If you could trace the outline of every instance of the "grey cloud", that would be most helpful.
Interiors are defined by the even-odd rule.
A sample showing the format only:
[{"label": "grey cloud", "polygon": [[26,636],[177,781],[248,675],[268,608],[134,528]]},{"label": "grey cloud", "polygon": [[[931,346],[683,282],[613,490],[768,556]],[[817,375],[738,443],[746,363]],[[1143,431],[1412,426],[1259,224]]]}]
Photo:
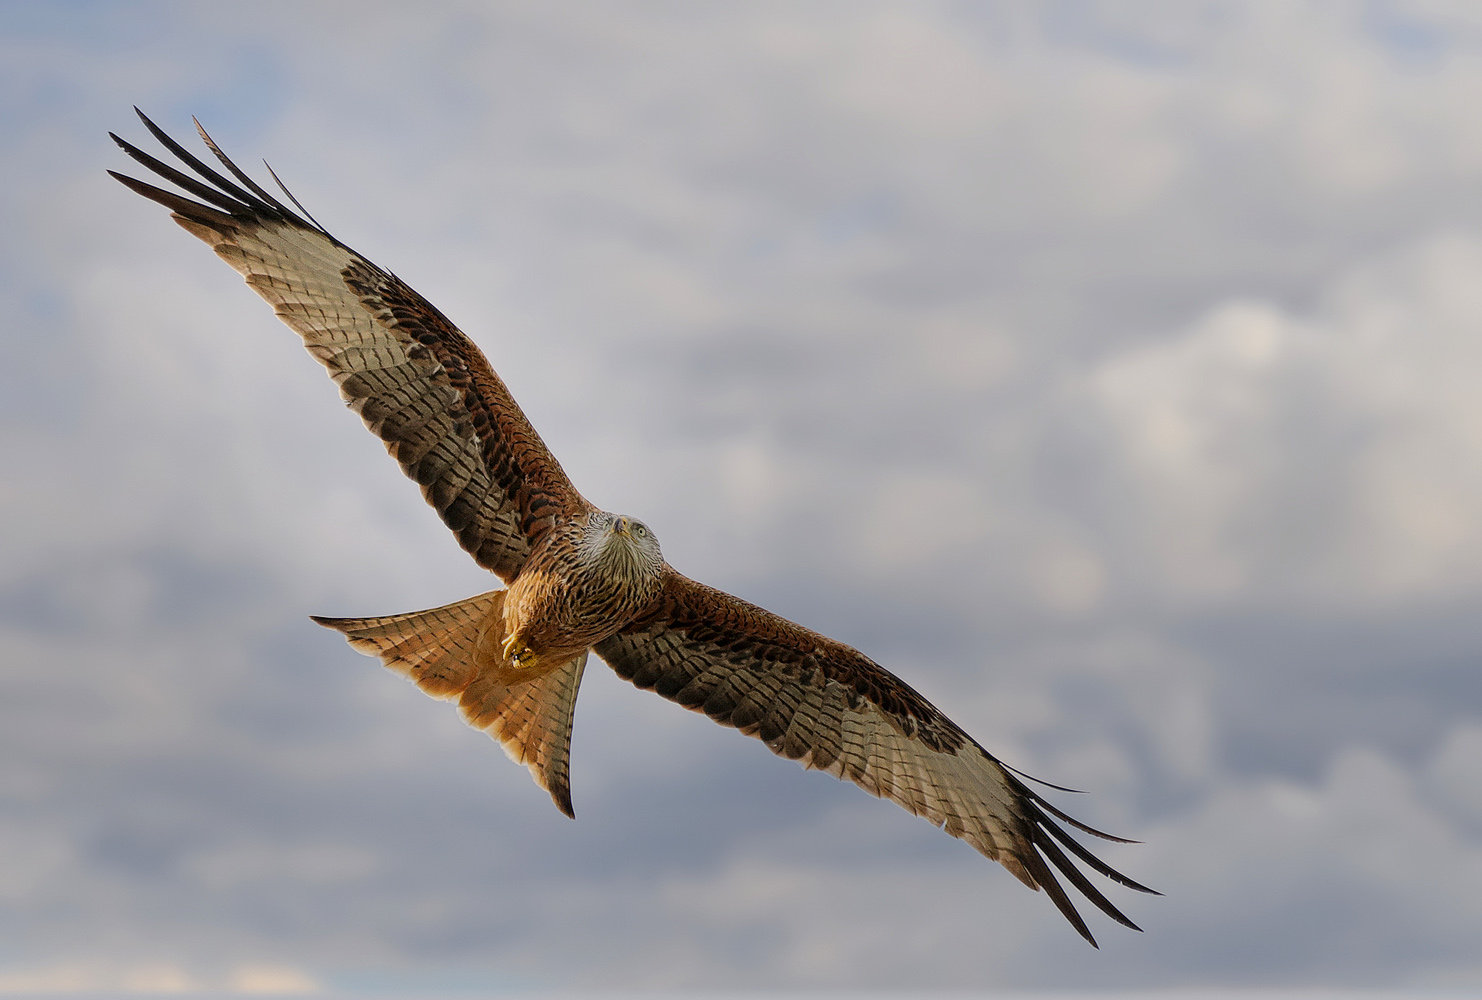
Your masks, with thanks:
[{"label": "grey cloud", "polygon": [[[12,318],[1,368],[0,705],[0,989],[445,981],[548,987],[1067,987],[1474,985],[1478,854],[1477,505],[1482,133],[1473,114],[1482,38],[1465,14],[1403,5],[1045,4],[602,8],[265,6],[251,13],[176,5],[0,15],[6,100],[0,298]],[[926,825],[618,682],[594,663],[576,716],[573,825],[482,735],[305,620],[308,613],[381,613],[439,604],[493,585],[471,566],[284,329],[206,250],[101,174],[123,165],[103,133],[138,137],[134,101],[184,139],[193,111],[243,164],[263,155],[335,233],[408,280],[475,336],[584,492],[652,523],[680,569],[854,643],[905,676],[1011,764],[1094,793],[1055,799],[1092,823],[1148,841],[1114,860],[1169,896],[1129,903],[1146,936],[1097,927],[1104,951],[1085,950],[1042,898]]]}]

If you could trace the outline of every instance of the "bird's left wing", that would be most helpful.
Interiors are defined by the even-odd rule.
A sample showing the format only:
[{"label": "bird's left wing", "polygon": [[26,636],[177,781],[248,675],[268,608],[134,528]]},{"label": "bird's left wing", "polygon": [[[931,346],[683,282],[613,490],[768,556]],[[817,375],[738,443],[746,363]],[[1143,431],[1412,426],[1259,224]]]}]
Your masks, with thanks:
[{"label": "bird's left wing", "polygon": [[348,404],[358,412],[476,561],[508,582],[516,576],[537,541],[557,519],[589,509],[479,349],[438,310],[399,279],[336,240],[317,223],[292,211],[239,170],[200,129],[202,139],[236,180],[209,168],[140,113],[140,118],[158,140],[198,176],[192,177],[112,135],[131,158],[200,201],[112,171],[111,175],[136,192],[171,209],[176,223],[208,243],[303,339],[308,351],[328,369]]},{"label": "bird's left wing", "polygon": [[1095,940],[1056,877],[1051,865],[1104,913],[1126,926],[1137,928],[1066,856],[1067,850],[1093,870],[1132,889],[1153,892],[1107,866],[1076,841],[1055,820],[1109,840],[1125,842],[1079,823],[1045,801],[906,683],[853,648],[813,632],[730,595],[688,579],[666,566],[662,597],[619,634],[596,645],[596,651],[622,678],[764,742],[774,753],[857,784],[873,795],[890,799],[996,860],[1032,889],[1043,888],[1074,927],[1095,946]]}]

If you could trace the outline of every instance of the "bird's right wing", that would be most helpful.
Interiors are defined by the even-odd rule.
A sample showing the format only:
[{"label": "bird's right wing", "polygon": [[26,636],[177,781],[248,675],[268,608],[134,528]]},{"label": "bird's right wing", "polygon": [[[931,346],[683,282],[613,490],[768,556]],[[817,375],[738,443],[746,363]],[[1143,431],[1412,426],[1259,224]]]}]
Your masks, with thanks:
[{"label": "bird's right wing", "polygon": [[666,567],[663,595],[623,631],[594,648],[617,673],[634,684],[763,741],[772,752],[849,781],[924,818],[998,862],[1031,888],[1044,889],[1071,924],[1092,944],[1096,943],[1050,865],[1109,917],[1136,930],[1136,926],[1094,886],[1066,855],[1068,851],[1097,873],[1136,890],[1153,892],[1109,867],[1069,835],[1055,818],[1101,838],[1125,842],[1079,823],[1045,801],[910,686],[856,650],[725,593],[699,584]]},{"label": "bird's right wing", "polygon": [[556,519],[589,509],[479,349],[438,310],[399,279],[333,238],[321,226],[289,209],[239,170],[201,129],[201,137],[239,184],[201,162],[139,113],[150,132],[203,182],[112,136],[133,159],[200,201],[112,172],[114,177],[136,192],[171,209],[176,222],[209,244],[303,339],[308,351],[328,369],[344,398],[378,436],[476,562],[510,582],[535,544]]}]

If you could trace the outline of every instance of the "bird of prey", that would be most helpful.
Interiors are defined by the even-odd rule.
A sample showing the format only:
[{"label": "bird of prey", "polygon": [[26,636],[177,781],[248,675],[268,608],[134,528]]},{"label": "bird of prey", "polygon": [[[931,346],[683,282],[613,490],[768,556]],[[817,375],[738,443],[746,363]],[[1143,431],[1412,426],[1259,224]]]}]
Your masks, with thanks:
[{"label": "bird of prey", "polygon": [[854,783],[959,837],[1033,889],[1043,889],[1086,941],[1097,944],[1054,870],[1116,922],[1138,929],[1071,860],[1134,890],[1153,892],[1102,862],[1055,821],[1108,840],[1126,842],[1080,823],[1049,803],[905,682],[855,649],[682,575],[665,561],[653,531],[639,519],[600,510],[577,491],[477,346],[441,312],[398,278],[337,240],[278,182],[294,211],[237,168],[196,122],[200,137],[230,177],[199,160],[139,112],[145,126],[195,177],[111,135],[126,154],[185,194],[109,171],[131,190],[170,209],[174,220],[234,268],[304,343],[472,558],[507,586],[433,610],[359,619],[314,618],[438,699],[456,701],[466,722],[494,738],[571,817],[568,756],[574,704],[589,652],[594,652],[624,679],[763,742],[772,752]]}]

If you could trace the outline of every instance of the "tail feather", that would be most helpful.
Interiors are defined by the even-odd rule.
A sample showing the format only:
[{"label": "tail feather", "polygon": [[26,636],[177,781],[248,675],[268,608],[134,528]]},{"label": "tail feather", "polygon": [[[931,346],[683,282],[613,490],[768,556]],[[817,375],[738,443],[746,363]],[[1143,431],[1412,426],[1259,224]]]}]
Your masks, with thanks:
[{"label": "tail feather", "polygon": [[381,617],[354,619],[340,619],[312,616],[316,623],[344,633],[352,647],[363,654],[380,657],[386,666],[413,681],[430,696],[445,700],[457,698],[479,674],[478,640],[486,624],[502,610],[504,590],[478,595],[456,603],[424,611]]},{"label": "tail feather", "polygon": [[466,722],[497,740],[511,759],[526,766],[537,784],[548,791],[561,812],[574,817],[569,786],[569,749],[574,706],[586,660],[587,652],[527,680],[502,659],[504,590],[498,590],[430,610],[390,616],[356,619],[313,617],[314,622],[344,633],[354,650],[380,658],[387,667],[411,679],[427,694],[443,700],[457,700]]},{"label": "tail feather", "polygon": [[572,659],[532,681],[513,686],[502,684],[492,672],[484,672],[461,694],[460,709],[467,722],[498,740],[510,759],[527,767],[536,783],[548,791],[559,810],[574,819],[569,783],[569,748],[575,701],[587,658],[586,650]]}]

